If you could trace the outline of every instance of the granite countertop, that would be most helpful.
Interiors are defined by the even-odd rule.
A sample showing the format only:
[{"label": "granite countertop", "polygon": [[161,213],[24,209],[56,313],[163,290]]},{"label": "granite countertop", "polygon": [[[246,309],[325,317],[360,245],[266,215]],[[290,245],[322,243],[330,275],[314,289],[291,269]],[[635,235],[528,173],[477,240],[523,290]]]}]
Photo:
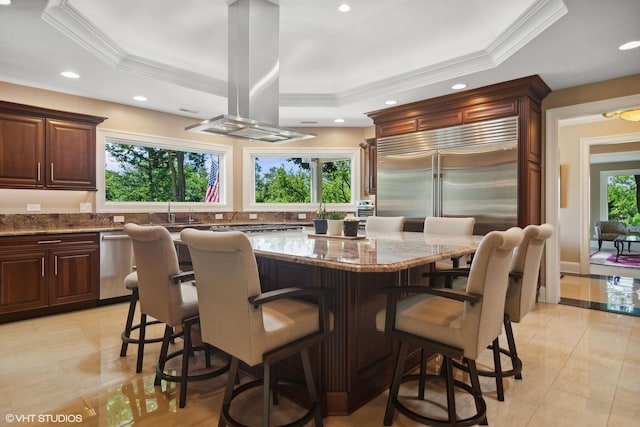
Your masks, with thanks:
[{"label": "granite countertop", "polygon": [[[89,225],[50,227],[26,228],[20,228],[4,230],[0,229],[0,237],[5,236],[19,236],[55,234],[83,233],[90,232],[123,231],[123,225],[112,224],[110,225]],[[193,223],[189,224],[185,223],[173,224],[152,224],[164,226],[172,232],[178,232],[185,228],[208,229],[214,226],[222,227],[231,226],[248,225],[235,222],[218,222],[214,223]],[[301,226],[309,225],[308,223],[290,223],[286,225]],[[267,225],[264,223],[251,223],[250,225]],[[143,225],[152,225],[150,224],[140,224]]]},{"label": "granite countertop", "polygon": [[[473,253],[481,240],[482,236],[459,237],[430,235],[413,232],[363,234],[357,239],[349,239],[329,236],[321,237],[313,234],[313,228],[305,228],[301,230],[252,233],[247,234],[256,255],[268,258],[297,263],[356,272],[394,272],[434,262],[443,259]],[[172,237],[179,243],[179,233],[175,232]]]},{"label": "granite countertop", "polygon": [[114,231],[122,231],[122,226],[80,226],[76,227],[43,228],[25,229],[0,230],[0,237],[7,236],[20,236],[54,234],[61,234],[78,233],[91,232]]}]

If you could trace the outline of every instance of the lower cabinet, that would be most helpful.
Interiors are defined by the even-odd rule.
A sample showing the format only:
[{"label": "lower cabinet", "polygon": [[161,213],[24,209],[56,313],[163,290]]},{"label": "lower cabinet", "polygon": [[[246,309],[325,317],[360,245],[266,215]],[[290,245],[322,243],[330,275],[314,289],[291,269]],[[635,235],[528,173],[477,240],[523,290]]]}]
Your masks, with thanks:
[{"label": "lower cabinet", "polygon": [[84,306],[94,305],[99,297],[99,238],[97,233],[80,233],[76,234],[0,237],[0,322],[64,311],[67,304],[70,309],[76,307],[71,304],[87,302]]}]

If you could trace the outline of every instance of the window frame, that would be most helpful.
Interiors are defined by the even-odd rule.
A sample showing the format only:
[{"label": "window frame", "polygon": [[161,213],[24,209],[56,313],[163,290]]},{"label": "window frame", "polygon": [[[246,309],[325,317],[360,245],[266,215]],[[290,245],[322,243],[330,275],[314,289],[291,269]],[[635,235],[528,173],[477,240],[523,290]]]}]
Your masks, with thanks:
[{"label": "window frame", "polygon": [[171,208],[178,211],[191,209],[195,212],[216,212],[231,211],[233,204],[233,175],[232,171],[233,159],[233,147],[213,143],[158,136],[138,133],[98,128],[96,140],[96,182],[97,186],[96,199],[96,213],[125,212],[165,212],[168,206],[167,202],[110,202],[105,200],[106,195],[105,176],[105,145],[108,140],[135,145],[144,145],[156,148],[195,152],[208,153],[219,155],[220,185],[220,202],[215,203],[201,202],[171,202]]},{"label": "window frame", "polygon": [[255,167],[252,157],[306,157],[333,158],[337,156],[348,158],[351,162],[351,203],[331,203],[326,206],[326,210],[343,211],[354,211],[357,200],[361,198],[361,167],[360,148],[320,147],[280,147],[267,146],[263,147],[244,147],[242,156],[243,174],[243,211],[252,212],[280,212],[284,211],[299,212],[316,211],[319,203],[315,202],[307,203],[255,203]]}]

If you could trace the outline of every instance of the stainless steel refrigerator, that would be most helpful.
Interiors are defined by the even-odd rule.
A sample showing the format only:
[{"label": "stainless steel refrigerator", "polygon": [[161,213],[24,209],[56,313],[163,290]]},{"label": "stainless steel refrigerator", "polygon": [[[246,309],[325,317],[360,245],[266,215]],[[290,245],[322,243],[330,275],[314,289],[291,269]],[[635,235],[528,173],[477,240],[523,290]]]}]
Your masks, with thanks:
[{"label": "stainless steel refrigerator", "polygon": [[466,125],[378,139],[377,190],[376,201],[377,215],[386,216],[403,215],[417,222],[428,216],[464,217],[471,216],[476,218],[475,234],[483,234],[491,230],[504,229],[517,225],[518,172],[517,163],[517,118],[513,117]]}]

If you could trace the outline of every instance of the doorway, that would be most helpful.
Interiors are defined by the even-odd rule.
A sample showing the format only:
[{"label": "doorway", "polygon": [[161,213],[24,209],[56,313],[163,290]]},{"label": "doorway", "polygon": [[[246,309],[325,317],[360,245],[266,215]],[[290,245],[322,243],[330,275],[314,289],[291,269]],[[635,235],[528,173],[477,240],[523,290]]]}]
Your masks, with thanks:
[{"label": "doorway", "polygon": [[[557,227],[559,223],[560,209],[560,194],[559,131],[561,121],[585,116],[602,114],[603,111],[610,111],[631,108],[640,104],[640,94],[624,97],[549,109],[546,112],[545,138],[546,136],[545,153],[545,221]],[[545,254],[545,282],[540,294],[540,300],[553,303],[558,303],[560,299],[560,250],[558,233],[555,232],[547,243]],[[587,226],[580,234],[580,256],[581,264],[586,261],[585,269],[588,269],[589,242],[591,233]],[[579,194],[582,199],[588,198],[588,167],[582,167]],[[581,208],[578,220],[582,225],[589,222],[588,205]],[[588,164],[588,149],[585,153],[581,152],[581,165]],[[638,140],[638,135],[633,139]]]}]

